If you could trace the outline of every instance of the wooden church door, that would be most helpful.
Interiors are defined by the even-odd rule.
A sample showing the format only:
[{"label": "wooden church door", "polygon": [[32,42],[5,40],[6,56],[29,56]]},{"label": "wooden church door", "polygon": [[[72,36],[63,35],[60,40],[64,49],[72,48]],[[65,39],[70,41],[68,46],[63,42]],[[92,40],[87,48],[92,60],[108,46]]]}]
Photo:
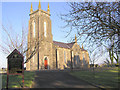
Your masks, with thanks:
[{"label": "wooden church door", "polygon": [[45,69],[48,69],[48,61],[46,56],[44,60],[44,65]]}]

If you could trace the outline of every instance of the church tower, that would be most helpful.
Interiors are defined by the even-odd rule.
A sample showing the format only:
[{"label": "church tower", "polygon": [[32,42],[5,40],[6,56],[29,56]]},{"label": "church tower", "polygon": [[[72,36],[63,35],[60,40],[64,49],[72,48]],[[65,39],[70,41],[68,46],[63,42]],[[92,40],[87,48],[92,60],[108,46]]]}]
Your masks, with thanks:
[{"label": "church tower", "polygon": [[53,58],[52,54],[53,50],[52,52],[53,47],[52,49],[53,41],[53,37],[51,29],[51,24],[50,13],[49,2],[48,5],[47,11],[45,11],[41,9],[41,4],[39,0],[39,2],[38,9],[35,11],[33,10],[32,3],[31,4],[30,15],[29,13],[30,18],[29,23],[28,40],[28,50],[27,57],[30,57],[31,54],[32,56],[28,62],[27,61],[26,68],[28,70],[33,70],[48,69],[52,68],[52,61],[51,61]]}]

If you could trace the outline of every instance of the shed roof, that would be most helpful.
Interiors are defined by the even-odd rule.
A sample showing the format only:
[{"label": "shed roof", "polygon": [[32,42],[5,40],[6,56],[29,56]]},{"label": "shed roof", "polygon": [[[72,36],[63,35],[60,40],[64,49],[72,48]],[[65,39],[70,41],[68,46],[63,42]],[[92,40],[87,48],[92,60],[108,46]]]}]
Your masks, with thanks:
[{"label": "shed roof", "polygon": [[11,52],[13,53],[11,53],[6,57],[9,58],[16,53],[22,57],[24,56],[16,49],[15,49]]}]

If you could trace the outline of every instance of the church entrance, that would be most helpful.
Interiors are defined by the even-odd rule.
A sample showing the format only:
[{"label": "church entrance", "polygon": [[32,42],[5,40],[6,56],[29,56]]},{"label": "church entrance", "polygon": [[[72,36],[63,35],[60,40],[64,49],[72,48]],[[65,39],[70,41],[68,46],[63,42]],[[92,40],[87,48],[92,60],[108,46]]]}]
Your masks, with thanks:
[{"label": "church entrance", "polygon": [[48,60],[46,56],[44,60],[44,65],[45,69],[48,69]]}]

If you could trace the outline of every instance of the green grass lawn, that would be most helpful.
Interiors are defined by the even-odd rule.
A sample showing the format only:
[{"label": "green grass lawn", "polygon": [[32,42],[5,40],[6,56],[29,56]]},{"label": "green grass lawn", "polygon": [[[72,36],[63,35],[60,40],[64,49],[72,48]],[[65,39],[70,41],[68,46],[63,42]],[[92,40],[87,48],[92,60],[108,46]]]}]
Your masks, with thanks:
[{"label": "green grass lawn", "polygon": [[[19,75],[10,75],[10,77],[9,77],[9,84],[8,84],[8,88],[21,88],[21,85],[22,85],[22,76]],[[31,86],[34,79],[35,72],[31,71],[29,72],[29,71],[26,71],[24,72],[24,87],[30,87]],[[2,75],[2,88],[6,88],[6,80],[7,80],[7,75]],[[21,83],[19,84],[19,83]],[[21,85],[20,84],[21,84]]]},{"label": "green grass lawn", "polygon": [[82,79],[86,81],[100,86],[104,88],[118,88],[118,83],[120,83],[120,75],[118,75],[118,73],[120,69],[118,71],[118,68],[111,68],[107,70],[102,69],[104,70],[99,69],[95,69],[95,73],[94,74],[91,70],[81,71],[76,71],[69,73],[72,75],[77,77],[78,78]]}]

